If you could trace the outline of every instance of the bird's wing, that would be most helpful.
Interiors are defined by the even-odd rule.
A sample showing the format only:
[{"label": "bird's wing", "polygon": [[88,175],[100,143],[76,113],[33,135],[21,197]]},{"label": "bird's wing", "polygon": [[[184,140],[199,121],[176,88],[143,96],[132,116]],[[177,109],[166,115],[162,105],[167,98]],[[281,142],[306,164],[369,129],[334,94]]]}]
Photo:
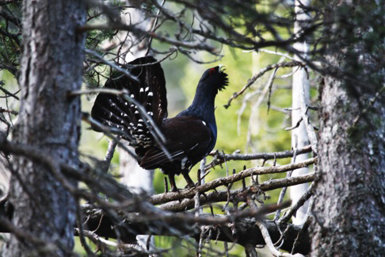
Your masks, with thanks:
[{"label": "bird's wing", "polygon": [[[155,124],[159,126],[167,116],[167,103],[165,81],[163,70],[155,58],[147,56],[135,60],[122,67],[138,79],[136,81],[120,72],[114,72],[105,84],[105,88],[108,88],[129,91],[129,96],[136,102],[131,102],[127,100],[127,96],[122,96],[105,93],[100,93],[97,97],[91,112],[92,117],[97,121],[107,126],[116,128],[122,131],[126,134],[126,138],[135,145],[140,145],[145,138],[148,145],[153,141],[136,103],[142,106],[147,114],[154,120]],[[98,128],[93,129],[98,130]]]},{"label": "bird's wing", "polygon": [[162,127],[167,140],[165,146],[172,158],[171,162],[167,156],[161,149],[153,147],[146,152],[140,162],[140,164],[143,168],[150,169],[164,166],[172,162],[180,167],[181,170],[187,169],[196,163],[208,154],[213,149],[209,149],[213,138],[211,131],[203,121],[195,117],[187,116],[177,116],[179,117],[172,118],[165,121]]}]

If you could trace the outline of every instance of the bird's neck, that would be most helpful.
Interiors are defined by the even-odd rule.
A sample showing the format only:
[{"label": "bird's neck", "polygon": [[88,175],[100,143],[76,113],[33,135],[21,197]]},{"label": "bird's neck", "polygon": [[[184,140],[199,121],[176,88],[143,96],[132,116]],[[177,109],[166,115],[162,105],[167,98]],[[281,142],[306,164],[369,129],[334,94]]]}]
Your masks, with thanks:
[{"label": "bird's neck", "polygon": [[181,112],[178,116],[182,115],[183,116],[192,116],[197,117],[205,121],[205,122],[210,124],[214,130],[216,129],[216,125],[214,111],[214,104],[215,100],[216,92],[209,92],[209,90],[205,90],[204,88],[198,86],[194,99],[192,103],[185,111]]},{"label": "bird's neck", "polygon": [[195,114],[203,119],[207,122],[214,122],[215,124],[214,107],[216,93],[208,91],[198,87],[196,94],[192,103],[188,109]]},{"label": "bird's neck", "polygon": [[216,92],[206,92],[198,87],[196,94],[192,103],[188,108],[177,115],[178,116],[193,116],[202,119],[207,125],[210,129],[213,135],[213,140],[212,144],[215,144],[216,139],[217,135],[217,129],[214,111],[214,104],[215,100]]}]

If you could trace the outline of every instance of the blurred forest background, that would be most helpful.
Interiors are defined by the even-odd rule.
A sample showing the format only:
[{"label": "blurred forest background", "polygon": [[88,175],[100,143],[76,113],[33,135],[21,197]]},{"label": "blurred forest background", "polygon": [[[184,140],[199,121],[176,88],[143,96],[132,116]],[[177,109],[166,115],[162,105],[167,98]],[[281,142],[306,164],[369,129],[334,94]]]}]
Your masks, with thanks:
[{"label": "blurred forest background", "polygon": [[[14,219],[35,229],[31,221],[23,221],[24,215],[36,218],[33,214],[20,214],[24,207],[18,200],[18,189],[31,209],[40,202],[28,201],[28,186],[41,193],[37,199],[45,199],[58,187],[59,208],[45,205],[47,217],[55,218],[55,214],[68,213],[67,217],[52,223],[60,227],[54,236],[53,246],[46,247],[50,239],[45,235],[40,238],[21,230],[0,216],[0,232],[12,232],[13,236],[1,234],[6,256],[10,257],[13,249],[21,252],[36,246],[36,256],[69,256],[77,254],[84,256],[300,256],[308,254],[312,245],[313,256],[336,256],[334,251],[349,249],[333,247],[327,236],[346,233],[362,238],[368,230],[358,226],[354,215],[337,213],[328,224],[327,214],[342,209],[351,210],[344,204],[363,195],[374,195],[375,209],[381,209],[384,175],[376,173],[383,162],[383,143],[375,140],[384,131],[382,118],[384,84],[383,67],[385,6],[374,0],[366,6],[360,2],[342,1],[190,1],[102,1],[96,0],[48,2],[27,0],[23,1],[6,1],[0,4],[0,108],[1,150],[4,154],[0,168],[0,215],[10,215],[2,207],[10,203],[15,205]],[[215,149],[202,164],[196,164],[189,174],[197,182],[199,169],[225,155],[250,154],[270,156],[247,160],[227,160],[211,169],[203,183],[216,182],[255,167],[255,174],[202,192],[185,190],[180,192],[185,198],[181,199],[173,192],[165,192],[165,176],[159,169],[154,172],[153,191],[147,189],[137,195],[115,181],[124,181],[125,172],[121,163],[123,150],[115,150],[107,175],[103,170],[111,145],[110,137],[90,129],[89,114],[99,89],[120,65],[147,54],[155,55],[165,72],[169,117],[173,117],[191,103],[200,77],[207,68],[222,65],[229,76],[229,86],[218,94],[215,101],[218,137]],[[64,76],[66,83],[53,84],[58,92],[51,91],[46,104],[53,110],[60,90],[73,99],[81,98],[81,108],[67,108],[68,115],[83,121],[66,124],[75,131],[80,123],[79,144],[68,142],[70,155],[64,157],[40,142],[45,140],[44,133],[33,139],[22,140],[22,128],[33,124],[26,122],[25,108],[20,105],[34,89],[25,85],[31,82],[34,68],[37,74],[49,73],[58,81]],[[295,184],[313,185],[299,194],[303,202],[318,194],[320,200],[310,199],[310,212],[305,209],[306,217],[299,223],[293,222],[298,207],[285,189]],[[259,231],[249,236],[260,238],[263,243],[248,242],[248,233],[242,234],[242,240],[223,240],[219,231],[226,231],[236,235],[242,221]],[[58,57],[65,70],[45,70],[28,62],[47,57],[46,64]],[[373,237],[378,235],[376,243],[385,241],[381,215],[373,215]],[[300,73],[310,88],[293,93],[293,77]],[[219,191],[228,198],[201,205],[199,198]],[[297,183],[291,176],[294,169],[309,167],[310,175]],[[304,165],[270,174],[256,175],[263,169],[285,167],[302,161]],[[193,198],[195,206],[177,212],[170,211],[172,207]],[[149,225],[141,230],[149,233],[142,242],[132,225],[137,223]],[[292,134],[301,126],[305,126],[309,137],[299,139]],[[22,158],[10,157],[12,153],[35,161],[38,165],[25,166]],[[308,240],[308,225],[313,227],[312,232],[326,241]],[[262,190],[259,185],[282,182],[272,190]],[[101,221],[95,229],[87,228],[94,215]],[[34,44],[47,44],[45,50],[26,49]],[[39,150],[51,153],[55,162],[38,154]],[[183,188],[186,184],[182,176],[176,176],[178,188]],[[347,242],[344,246],[353,245],[347,235],[337,242]],[[307,154],[299,158],[296,152],[305,146]],[[330,199],[347,200],[333,207]],[[300,119],[292,120],[293,110],[300,112]],[[74,225],[75,229],[75,251],[71,250]],[[362,170],[370,170],[377,174],[362,176]],[[339,226],[333,224],[356,225],[336,231]],[[19,248],[17,238],[30,242]],[[358,176],[358,180],[347,178],[348,171]],[[297,243],[305,246],[305,250],[294,251]],[[104,215],[110,219],[106,226],[101,220]],[[29,178],[24,193],[23,176]],[[274,245],[268,241],[274,235],[272,227],[276,233]],[[336,140],[346,135],[349,143]],[[356,171],[348,165],[358,162]],[[10,182],[10,173],[19,174]],[[37,16],[35,25],[28,19]],[[69,192],[69,201],[61,190]],[[334,157],[329,167],[324,163]],[[378,134],[367,132],[378,128]],[[97,230],[105,225],[107,232]],[[331,88],[343,91],[330,93]],[[203,235],[207,227],[211,234]],[[40,18],[38,8],[45,14]],[[47,139],[52,135],[47,128]],[[184,225],[192,230],[186,233]],[[66,84],[74,87],[60,88]],[[339,168],[342,162],[347,168]],[[36,92],[45,92],[43,87]]]}]

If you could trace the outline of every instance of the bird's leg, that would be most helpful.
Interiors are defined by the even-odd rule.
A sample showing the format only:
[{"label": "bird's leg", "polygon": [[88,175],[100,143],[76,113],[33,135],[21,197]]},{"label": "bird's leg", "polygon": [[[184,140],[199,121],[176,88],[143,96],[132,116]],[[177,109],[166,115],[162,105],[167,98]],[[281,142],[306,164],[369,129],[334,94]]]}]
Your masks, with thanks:
[{"label": "bird's leg", "polygon": [[178,188],[176,186],[174,174],[168,174],[169,179],[171,188],[171,192],[178,192]]},{"label": "bird's leg", "polygon": [[187,188],[191,188],[195,186],[195,184],[192,180],[188,174],[188,170],[187,172],[183,171],[182,174],[185,179],[187,183],[187,187],[186,185]]}]

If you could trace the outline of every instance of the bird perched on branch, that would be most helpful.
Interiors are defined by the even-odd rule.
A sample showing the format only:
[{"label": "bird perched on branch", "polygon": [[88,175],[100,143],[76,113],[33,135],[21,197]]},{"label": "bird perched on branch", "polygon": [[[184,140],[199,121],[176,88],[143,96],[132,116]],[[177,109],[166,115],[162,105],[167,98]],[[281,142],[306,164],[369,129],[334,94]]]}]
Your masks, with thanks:
[{"label": "bird perched on branch", "polygon": [[[105,88],[121,90],[121,94],[100,93],[97,97],[91,112],[91,116],[100,123],[114,129],[110,131],[119,131],[122,138],[126,140],[133,146],[138,157],[138,164],[145,169],[161,168],[164,173],[168,175],[172,191],[177,191],[174,176],[182,174],[187,182],[188,187],[193,187],[194,183],[188,174],[189,170],[198,162],[210,153],[216,143],[217,135],[217,129],[214,112],[214,102],[218,91],[223,89],[228,83],[227,75],[219,66],[206,70],[199,81],[193,102],[188,108],[172,118],[167,118],[167,102],[164,73],[160,65],[155,58],[148,56],[134,60],[124,67],[136,80],[121,73],[113,75],[105,84]],[[94,127],[94,129],[100,131],[100,128]]]}]

